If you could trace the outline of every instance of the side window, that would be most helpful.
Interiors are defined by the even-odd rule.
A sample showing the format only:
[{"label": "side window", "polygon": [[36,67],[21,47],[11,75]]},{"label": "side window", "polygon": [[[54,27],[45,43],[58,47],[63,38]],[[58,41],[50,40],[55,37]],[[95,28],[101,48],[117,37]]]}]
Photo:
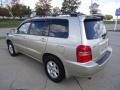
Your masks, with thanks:
[{"label": "side window", "polygon": [[51,21],[50,29],[49,36],[54,37],[63,38],[67,38],[68,36],[68,20],[55,19]]},{"label": "side window", "polygon": [[43,36],[47,36],[48,34],[49,26],[47,22],[45,21],[35,21],[33,22],[32,22],[30,30],[30,35],[36,35]]},{"label": "side window", "polygon": [[23,26],[22,24],[18,30],[17,34],[27,34],[30,26],[30,23],[24,23]]}]

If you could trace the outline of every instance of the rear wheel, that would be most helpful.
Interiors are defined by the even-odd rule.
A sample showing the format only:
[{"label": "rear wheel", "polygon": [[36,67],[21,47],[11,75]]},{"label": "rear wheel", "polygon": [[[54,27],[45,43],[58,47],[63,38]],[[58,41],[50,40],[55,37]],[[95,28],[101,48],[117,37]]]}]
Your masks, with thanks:
[{"label": "rear wheel", "polygon": [[61,82],[65,77],[65,71],[63,65],[58,58],[57,58],[53,56],[47,56],[43,59],[45,60],[44,64],[46,73],[47,75],[52,81],[57,82]]},{"label": "rear wheel", "polygon": [[13,42],[9,42],[7,43],[8,47],[8,50],[11,56],[16,56],[17,54],[15,51],[14,47],[12,43]]}]

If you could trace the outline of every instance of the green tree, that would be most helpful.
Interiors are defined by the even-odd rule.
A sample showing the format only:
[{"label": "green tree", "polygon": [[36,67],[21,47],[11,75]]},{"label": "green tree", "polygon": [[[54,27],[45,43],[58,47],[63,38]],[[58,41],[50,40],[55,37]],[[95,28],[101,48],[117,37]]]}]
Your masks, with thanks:
[{"label": "green tree", "polygon": [[25,15],[27,15],[29,17],[32,11],[31,10],[29,6],[25,8]]},{"label": "green tree", "polygon": [[113,19],[113,16],[111,15],[105,15],[104,18],[105,20],[109,20]]},{"label": "green tree", "polygon": [[39,0],[39,2],[37,2],[36,7],[35,7],[37,15],[42,16],[50,15],[51,13],[51,6],[52,8],[51,3],[52,0]]},{"label": "green tree", "polygon": [[30,15],[31,11],[30,7],[25,6],[25,5],[20,4],[16,3],[18,4],[13,5],[11,8],[12,13],[14,17],[18,17],[21,18],[25,16]]},{"label": "green tree", "polygon": [[22,18],[22,16],[24,16],[23,10],[22,7],[23,9],[22,5],[17,3],[18,4],[13,5],[11,8],[12,13],[14,17],[18,17]]},{"label": "green tree", "polygon": [[81,3],[81,1],[79,0],[64,0],[63,4],[62,2],[62,6],[61,10],[63,14],[68,14],[75,13]]}]

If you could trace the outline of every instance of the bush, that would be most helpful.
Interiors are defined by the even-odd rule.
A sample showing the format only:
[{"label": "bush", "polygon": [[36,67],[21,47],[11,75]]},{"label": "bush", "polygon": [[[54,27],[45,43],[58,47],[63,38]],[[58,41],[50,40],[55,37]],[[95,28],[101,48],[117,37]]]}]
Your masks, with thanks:
[{"label": "bush", "polygon": [[18,19],[19,20],[13,19],[15,20],[11,19],[13,20],[9,19],[0,19],[0,28],[7,28],[16,27],[24,20],[20,20]]}]

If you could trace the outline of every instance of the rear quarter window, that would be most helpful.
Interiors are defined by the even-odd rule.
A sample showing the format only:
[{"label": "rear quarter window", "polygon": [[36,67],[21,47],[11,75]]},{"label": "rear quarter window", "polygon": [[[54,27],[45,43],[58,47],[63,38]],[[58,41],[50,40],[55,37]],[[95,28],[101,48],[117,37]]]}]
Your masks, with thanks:
[{"label": "rear quarter window", "polygon": [[62,38],[67,38],[68,36],[68,20],[60,19],[53,19],[52,21],[51,19],[50,29],[49,36],[53,37]]}]

